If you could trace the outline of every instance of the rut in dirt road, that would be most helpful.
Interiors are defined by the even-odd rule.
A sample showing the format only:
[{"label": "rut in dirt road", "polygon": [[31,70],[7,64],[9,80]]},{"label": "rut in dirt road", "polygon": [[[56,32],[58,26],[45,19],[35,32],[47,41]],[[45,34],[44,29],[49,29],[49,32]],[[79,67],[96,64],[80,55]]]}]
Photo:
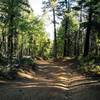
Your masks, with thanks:
[{"label": "rut in dirt road", "polygon": [[[69,60],[65,63],[61,63],[61,61],[59,65],[59,63],[50,62],[52,63],[47,62],[43,63],[38,63],[38,67],[39,69],[36,73],[31,80],[26,80],[26,79],[23,81],[20,80],[20,81],[15,82],[3,85],[0,86],[0,100],[100,100],[99,96],[100,90],[100,86],[99,82],[93,82],[93,84],[84,85],[84,83],[89,83],[85,76],[82,75],[75,70],[74,70],[77,65],[76,60],[75,62],[72,58],[71,60]],[[82,83],[83,82],[84,82],[83,85],[78,85]],[[92,95],[90,94],[95,94],[93,95],[91,96]],[[97,90],[98,88],[98,92]],[[90,98],[94,98],[92,99]],[[96,85],[93,85],[94,84]]]},{"label": "rut in dirt road", "polygon": [[65,61],[58,63],[60,62],[43,63],[45,64],[41,63],[43,64],[39,63],[38,66],[39,64],[39,71],[37,73],[38,79],[42,82],[47,83],[49,85],[55,85],[63,87],[65,87],[65,88],[72,84],[74,81],[78,81],[87,80],[86,77],[77,72],[75,69],[77,65],[77,61],[76,61],[72,59],[68,60],[67,62],[63,62]]}]

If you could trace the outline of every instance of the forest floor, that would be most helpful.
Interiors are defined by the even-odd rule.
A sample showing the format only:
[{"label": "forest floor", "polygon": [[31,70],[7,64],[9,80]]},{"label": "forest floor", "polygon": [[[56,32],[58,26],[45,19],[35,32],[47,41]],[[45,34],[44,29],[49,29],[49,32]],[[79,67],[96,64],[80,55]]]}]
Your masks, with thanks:
[{"label": "forest floor", "polygon": [[83,75],[76,70],[78,63],[76,60],[68,58],[67,60],[61,59],[60,59],[56,61],[46,61],[42,60],[42,59],[37,61],[38,66],[38,70],[34,73],[35,72],[30,73],[30,72],[23,73],[19,73],[21,77],[25,77],[24,78],[14,81],[0,81],[0,100],[100,100],[100,81],[98,80],[92,80]]}]

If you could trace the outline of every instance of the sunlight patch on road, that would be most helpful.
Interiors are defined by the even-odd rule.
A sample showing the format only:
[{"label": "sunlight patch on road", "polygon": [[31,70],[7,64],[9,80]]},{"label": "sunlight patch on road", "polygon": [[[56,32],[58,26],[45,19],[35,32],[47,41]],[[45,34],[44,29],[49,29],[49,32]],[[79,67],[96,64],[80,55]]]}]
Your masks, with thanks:
[{"label": "sunlight patch on road", "polygon": [[37,78],[30,74],[20,72],[16,73],[20,76],[19,77],[31,79],[37,79]]},{"label": "sunlight patch on road", "polygon": [[68,78],[61,76],[59,76],[58,79],[62,80],[60,81],[64,81],[68,80]]}]

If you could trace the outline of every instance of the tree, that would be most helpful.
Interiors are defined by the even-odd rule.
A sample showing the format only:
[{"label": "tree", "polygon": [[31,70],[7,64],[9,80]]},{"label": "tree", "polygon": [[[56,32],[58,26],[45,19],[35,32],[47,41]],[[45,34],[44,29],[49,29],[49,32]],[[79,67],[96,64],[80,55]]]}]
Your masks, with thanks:
[{"label": "tree", "polygon": [[[96,32],[98,30],[97,28],[95,29],[95,26],[99,27],[98,26],[98,24],[96,22],[98,19],[95,21],[93,20],[95,20],[95,16],[98,16],[99,12],[98,10],[99,8],[99,2],[98,0],[92,1],[94,0],[88,0],[90,1],[86,0],[82,1],[84,0],[78,0],[76,4],[78,5],[76,7],[76,5],[72,8],[76,11],[77,11],[78,14],[79,12],[79,16],[78,18],[80,23],[78,35],[77,33],[77,54],[79,55],[83,53],[84,53],[83,56],[85,57],[89,55],[91,53],[92,55],[94,50],[91,48],[95,48],[96,47],[92,44],[97,44],[94,42],[96,42],[95,38],[97,33]],[[95,30],[95,32],[93,31]]]},{"label": "tree", "polygon": [[46,1],[43,2],[44,6],[44,8],[45,8],[49,9],[49,7],[51,12],[51,8],[53,13],[53,18],[54,32],[54,40],[53,51],[53,55],[56,60],[57,56],[57,45],[56,32],[56,8],[57,0],[50,0],[46,2]]},{"label": "tree", "polygon": [[90,0],[92,1],[87,2],[89,1],[85,2],[87,4],[85,4],[87,8],[88,5],[88,17],[87,28],[85,40],[84,49],[84,56],[83,54],[84,57],[88,56],[90,47],[90,41],[89,43],[90,39],[90,38],[92,27],[93,15],[95,12],[95,11],[98,7],[95,6],[100,2],[97,0],[96,1]]},{"label": "tree", "polygon": [[[63,52],[64,50],[63,49],[65,48],[63,48],[65,44],[64,45],[64,41],[63,41],[65,37],[64,38],[65,32],[64,34],[65,30],[65,26],[64,28],[65,24],[65,20],[67,19],[67,23],[69,23],[67,27],[68,27],[68,30],[70,30],[69,38],[70,40],[69,48],[67,49],[70,49],[69,56],[74,56],[74,53],[76,49],[75,48],[76,43],[75,45],[76,41],[76,34],[78,30],[79,24],[77,19],[76,21],[76,17],[74,12],[69,12],[71,13],[66,13],[66,19],[64,18],[59,28],[58,29],[57,34],[57,38],[58,44],[57,42],[58,54],[59,56],[63,56]],[[66,45],[67,47],[67,44]]]},{"label": "tree", "polygon": [[17,33],[18,33],[17,31],[18,27],[17,27],[19,23],[19,20],[22,18],[23,14],[22,12],[26,11],[29,12],[29,8],[28,1],[26,0],[21,0],[23,1],[17,0],[1,0],[0,3],[1,7],[0,8],[1,15],[1,19],[3,23],[7,29],[5,29],[7,33],[7,36],[8,40],[7,38],[8,44],[8,45],[7,49],[8,47],[7,52],[8,52],[7,55],[8,61],[11,65],[12,63],[12,59],[14,51],[12,50],[14,50],[14,46],[15,38],[17,38]]}]

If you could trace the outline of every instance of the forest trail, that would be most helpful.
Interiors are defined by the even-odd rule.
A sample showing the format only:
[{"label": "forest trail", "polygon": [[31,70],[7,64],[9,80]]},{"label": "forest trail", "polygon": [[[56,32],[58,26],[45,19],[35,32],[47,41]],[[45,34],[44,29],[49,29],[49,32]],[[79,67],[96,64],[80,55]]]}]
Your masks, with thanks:
[{"label": "forest trail", "polygon": [[65,60],[59,59],[56,61],[51,61],[47,62],[43,61],[37,61],[37,62],[39,66],[39,71],[37,72],[38,80],[41,82],[45,83],[45,85],[56,86],[60,87],[65,88],[69,87],[70,85],[74,85],[74,83],[78,81],[78,82],[81,81],[87,80],[86,77],[77,72],[76,68],[78,64],[78,62],[73,59],[67,59],[67,61]]},{"label": "forest trail", "polygon": [[[32,74],[34,75],[29,75],[30,77],[30,79],[26,79],[12,82],[5,82],[1,81],[0,84],[0,100],[100,100],[100,98],[94,99],[95,95],[94,95],[93,99],[87,99],[85,97],[78,99],[82,94],[78,94],[80,92],[75,93],[77,86],[79,86],[78,91],[81,91],[83,94],[87,92],[82,91],[85,90],[89,92],[88,88],[84,89],[84,86],[87,87],[83,84],[87,84],[91,82],[87,80],[85,76],[82,75],[76,71],[77,61],[73,60],[74,59],[69,59],[66,61],[62,60],[62,62],[59,58],[59,60],[54,62],[52,61],[46,62],[48,61],[41,60],[37,61],[39,69],[40,70],[36,71],[37,72]],[[91,81],[92,84],[89,86],[88,87],[92,86],[92,92],[90,92],[94,94],[94,93],[98,94],[99,92],[100,94],[100,89],[99,89],[98,93],[94,92],[96,91],[93,92],[93,86],[95,86],[97,89],[100,88],[100,84],[99,82],[95,81]],[[88,96],[87,98],[90,96],[88,94]],[[77,93],[78,95],[78,97],[77,98]],[[94,85],[95,83],[97,85]]]}]

